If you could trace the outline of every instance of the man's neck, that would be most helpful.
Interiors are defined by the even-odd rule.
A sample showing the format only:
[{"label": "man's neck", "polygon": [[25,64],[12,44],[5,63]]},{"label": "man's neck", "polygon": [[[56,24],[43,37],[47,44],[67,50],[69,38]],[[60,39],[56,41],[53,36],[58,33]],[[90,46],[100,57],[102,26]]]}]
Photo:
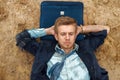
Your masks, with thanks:
[{"label": "man's neck", "polygon": [[63,49],[67,55],[68,53],[69,55],[70,51],[74,48],[73,47],[69,49]]}]

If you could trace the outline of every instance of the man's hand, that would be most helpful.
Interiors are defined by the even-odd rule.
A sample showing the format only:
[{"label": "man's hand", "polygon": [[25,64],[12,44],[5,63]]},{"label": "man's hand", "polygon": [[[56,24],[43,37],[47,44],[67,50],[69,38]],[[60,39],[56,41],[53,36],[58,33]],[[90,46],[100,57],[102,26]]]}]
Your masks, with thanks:
[{"label": "man's hand", "polygon": [[82,26],[78,26],[77,29],[77,35],[81,33],[83,33],[83,27]]},{"label": "man's hand", "polygon": [[45,30],[48,36],[49,35],[54,35],[55,34],[54,27],[55,26],[51,26],[51,27],[45,29]]}]

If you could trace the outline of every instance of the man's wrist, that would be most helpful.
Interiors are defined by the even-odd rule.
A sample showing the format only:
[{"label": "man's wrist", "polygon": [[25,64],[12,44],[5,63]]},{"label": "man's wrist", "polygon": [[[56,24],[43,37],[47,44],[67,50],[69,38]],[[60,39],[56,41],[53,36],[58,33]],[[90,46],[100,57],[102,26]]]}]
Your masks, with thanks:
[{"label": "man's wrist", "polygon": [[80,26],[81,28],[81,33],[84,33],[84,30],[82,25]]},{"label": "man's wrist", "polygon": [[45,29],[47,35],[54,35],[54,26],[52,26],[50,27]]},{"label": "man's wrist", "polygon": [[50,28],[46,28],[45,31],[47,35],[51,35],[51,33]]},{"label": "man's wrist", "polygon": [[80,34],[84,33],[84,31],[83,26],[77,26],[79,27],[78,30],[79,28],[79,32]]}]

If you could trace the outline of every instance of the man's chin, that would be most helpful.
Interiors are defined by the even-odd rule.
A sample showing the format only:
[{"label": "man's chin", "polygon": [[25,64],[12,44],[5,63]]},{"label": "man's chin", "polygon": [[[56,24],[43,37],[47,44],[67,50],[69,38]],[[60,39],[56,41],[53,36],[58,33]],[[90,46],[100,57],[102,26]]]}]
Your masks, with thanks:
[{"label": "man's chin", "polygon": [[73,46],[67,45],[63,48],[67,49],[71,49],[72,47]]}]

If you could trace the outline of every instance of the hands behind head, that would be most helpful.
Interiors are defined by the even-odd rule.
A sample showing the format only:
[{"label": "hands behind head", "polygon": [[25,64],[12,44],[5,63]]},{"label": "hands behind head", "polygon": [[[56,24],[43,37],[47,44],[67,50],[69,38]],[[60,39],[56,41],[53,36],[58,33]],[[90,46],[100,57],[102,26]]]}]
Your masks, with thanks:
[{"label": "hands behind head", "polygon": [[55,33],[54,29],[54,25],[50,27],[45,29],[47,34],[50,35],[54,35]]},{"label": "hands behind head", "polygon": [[81,25],[77,27],[77,34],[75,35],[81,34],[79,33],[83,33],[83,26]]},{"label": "hands behind head", "polygon": [[[54,26],[55,25],[52,26],[48,28],[46,28],[46,33],[49,35],[55,35]],[[77,29],[77,34],[75,35],[79,35],[78,34],[83,32],[83,28],[80,26],[78,26]]]}]

